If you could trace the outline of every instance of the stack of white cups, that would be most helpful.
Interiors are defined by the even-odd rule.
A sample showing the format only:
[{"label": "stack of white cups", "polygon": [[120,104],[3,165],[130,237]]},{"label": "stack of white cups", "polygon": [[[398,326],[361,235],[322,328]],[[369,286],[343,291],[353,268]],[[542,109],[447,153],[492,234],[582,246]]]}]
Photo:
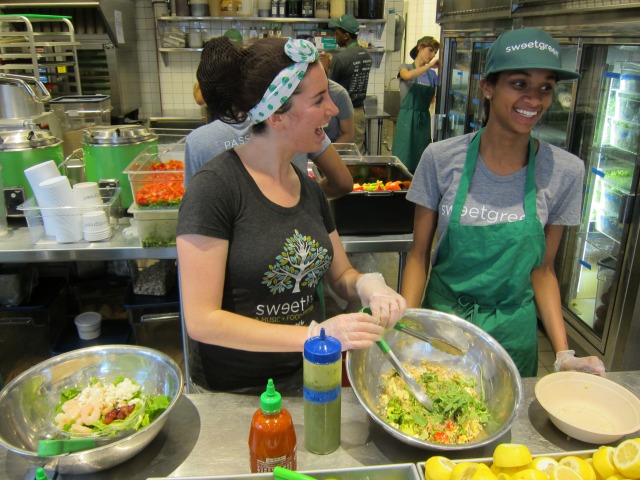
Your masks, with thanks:
[{"label": "stack of white cups", "polygon": [[110,238],[112,232],[103,204],[97,182],[86,182],[78,183],[71,187],[69,180],[66,176],[61,176],[54,161],[46,161],[25,170],[25,174],[32,188],[42,215],[46,235],[53,237],[60,243],[69,243],[79,241],[83,239],[87,241],[98,241]]},{"label": "stack of white cups", "polygon": [[[35,196],[37,204],[41,207],[45,205],[45,200],[41,194],[40,183],[48,179],[59,176],[61,175],[54,161],[50,160],[45,162],[35,165],[24,170],[25,175]],[[53,221],[49,221],[49,216],[52,210],[42,209],[41,211],[46,235],[51,236],[55,236]]]},{"label": "stack of white cups", "polygon": [[73,191],[75,198],[75,204],[82,209],[82,230],[83,236],[86,241],[98,241],[106,239],[111,236],[111,228],[106,214],[103,208],[103,202],[101,198],[98,184],[95,182],[82,182],[76,183],[73,187]]},{"label": "stack of white cups", "polygon": [[53,228],[53,233],[58,243],[68,243],[80,241],[83,237],[82,230],[82,217],[80,209],[76,208],[74,195],[67,176],[58,176],[42,181],[39,185],[39,192],[42,202],[38,201],[40,207],[42,212],[47,212],[48,223],[50,228]]}]

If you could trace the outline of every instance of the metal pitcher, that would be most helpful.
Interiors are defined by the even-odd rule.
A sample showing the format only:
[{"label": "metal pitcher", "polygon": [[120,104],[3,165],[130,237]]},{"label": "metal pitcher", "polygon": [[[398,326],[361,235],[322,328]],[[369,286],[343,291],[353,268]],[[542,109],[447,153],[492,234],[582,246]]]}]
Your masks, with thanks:
[{"label": "metal pitcher", "polygon": [[0,118],[13,119],[30,118],[45,113],[45,104],[50,101],[51,97],[44,84],[37,79],[33,77],[11,74],[0,73]]}]

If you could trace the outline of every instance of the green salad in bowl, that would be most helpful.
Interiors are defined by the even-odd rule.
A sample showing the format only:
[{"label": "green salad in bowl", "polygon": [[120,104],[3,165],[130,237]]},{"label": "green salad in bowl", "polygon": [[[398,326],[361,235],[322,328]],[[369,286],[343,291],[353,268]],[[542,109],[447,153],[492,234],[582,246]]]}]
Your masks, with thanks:
[{"label": "green salad in bowl", "polygon": [[53,422],[55,427],[66,434],[76,437],[97,436],[115,436],[143,429],[169,407],[171,400],[167,395],[146,395],[137,383],[126,377],[117,377],[113,383],[94,378],[85,386],[73,386],[62,390],[60,394],[60,400],[53,413]]}]

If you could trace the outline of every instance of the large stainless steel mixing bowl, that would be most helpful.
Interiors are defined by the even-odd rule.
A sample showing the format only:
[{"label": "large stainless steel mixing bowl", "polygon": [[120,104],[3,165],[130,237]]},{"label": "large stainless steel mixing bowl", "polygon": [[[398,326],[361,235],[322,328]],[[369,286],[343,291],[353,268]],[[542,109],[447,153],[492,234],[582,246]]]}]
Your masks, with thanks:
[{"label": "large stainless steel mixing bowl", "polygon": [[[4,387],[0,395],[0,445],[38,465],[56,468],[59,473],[89,473],[114,466],[132,457],[150,443],[161,430],[183,391],[183,375],[177,364],[165,354],[152,349],[138,346],[106,345],[75,350],[49,359],[25,371]],[[54,437],[56,432],[52,419],[52,412],[60,400],[60,390],[76,385],[87,385],[93,377],[113,381],[120,376],[127,377],[140,384],[147,395],[164,394],[171,398],[170,405],[158,418],[145,428],[125,437],[89,450],[43,458],[37,457],[38,440]]]},{"label": "large stainless steel mixing bowl", "polygon": [[402,322],[423,331],[430,336],[446,340],[454,345],[467,344],[467,353],[463,356],[455,356],[433,348],[430,344],[393,329],[386,332],[384,338],[394,352],[402,362],[417,365],[426,359],[476,377],[478,388],[484,387],[485,398],[491,418],[481,433],[470,444],[450,445],[425,441],[411,436],[388,424],[381,418],[379,398],[382,390],[382,374],[393,369],[378,347],[348,351],[346,367],[348,377],[355,394],[372,419],[394,437],[410,445],[426,449],[439,450],[463,450],[484,446],[496,440],[509,431],[515,420],[522,401],[522,382],[516,367],[509,355],[491,336],[472,324],[458,317],[433,310],[419,309],[408,309]]}]

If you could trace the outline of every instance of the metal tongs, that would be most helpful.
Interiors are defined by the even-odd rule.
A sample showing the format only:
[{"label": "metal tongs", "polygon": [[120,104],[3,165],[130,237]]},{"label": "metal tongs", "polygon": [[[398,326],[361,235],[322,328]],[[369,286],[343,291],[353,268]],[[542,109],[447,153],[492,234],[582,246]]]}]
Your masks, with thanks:
[{"label": "metal tongs", "polygon": [[[429,396],[411,376],[406,371],[400,361],[383,338],[375,342],[394,368],[403,379],[408,388],[411,393],[422,406],[431,412],[434,406]],[[373,313],[369,307],[364,307],[360,311],[370,315]]]},{"label": "metal tongs", "polygon": [[407,334],[424,341],[436,348],[448,354],[459,356],[464,356],[467,351],[468,345],[465,340],[465,347],[458,347],[449,342],[442,339],[430,336],[423,332],[412,327],[407,326],[399,321],[395,324],[394,329]]}]

